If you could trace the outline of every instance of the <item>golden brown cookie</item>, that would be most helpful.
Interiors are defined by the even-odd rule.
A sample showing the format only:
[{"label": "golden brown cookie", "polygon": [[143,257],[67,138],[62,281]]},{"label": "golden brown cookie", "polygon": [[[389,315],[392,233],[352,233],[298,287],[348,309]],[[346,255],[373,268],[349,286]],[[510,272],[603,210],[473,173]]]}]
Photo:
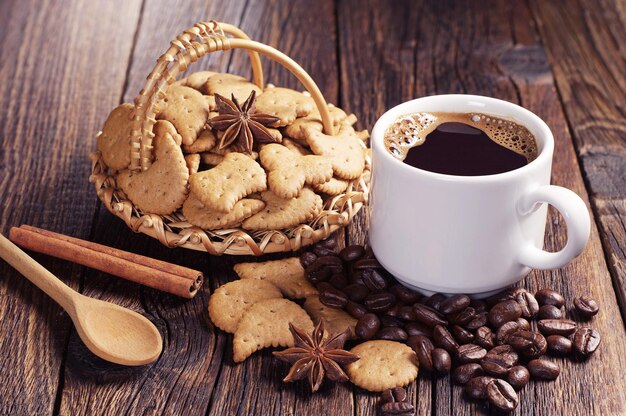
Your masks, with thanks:
[{"label": "golden brown cookie", "polygon": [[153,143],[155,160],[147,171],[132,173],[126,171],[120,172],[117,178],[117,184],[134,204],[138,208],[147,213],[166,215],[176,211],[183,203],[187,195],[187,185],[189,177],[189,171],[180,147],[176,143],[169,134],[164,136],[155,136]]},{"label": "golden brown cookie", "polygon": [[212,95],[219,94],[226,98],[230,99],[232,95],[242,104],[249,96],[253,90],[257,92],[257,98],[263,91],[257,86],[243,77],[231,74],[220,73],[209,77],[205,84],[206,92]]},{"label": "golden brown cookie", "polygon": [[268,173],[268,182],[270,190],[282,198],[289,198],[297,196],[305,184],[313,185],[321,184],[331,179],[333,174],[333,167],[331,162],[327,157],[314,155],[304,156],[299,156],[286,147],[279,144],[268,144],[263,147],[259,154],[261,163]]},{"label": "golden brown cookie", "polygon": [[346,366],[347,373],[351,381],[356,385],[369,391],[379,392],[396,387],[404,386],[415,380],[418,374],[418,362],[415,352],[405,344],[393,341],[384,340],[366,341],[354,347],[350,352],[359,356],[359,360]]},{"label": "golden brown cookie", "polygon": [[102,132],[97,138],[97,148],[101,152],[104,163],[110,168],[114,170],[119,170],[126,169],[130,164],[130,140],[132,132],[132,125],[135,112],[135,105],[128,103],[124,103],[114,109],[109,115],[104,124]]},{"label": "golden brown cookie", "polygon": [[162,109],[157,116],[158,119],[162,119],[170,121],[175,127],[182,138],[182,143],[186,145],[192,144],[197,138],[199,133],[203,130],[209,115],[209,107],[207,98],[193,88],[182,86],[176,86],[168,88]]},{"label": "golden brown cookie", "polygon": [[265,280],[270,282],[280,289],[284,296],[294,299],[299,298],[304,298],[311,295],[317,295],[318,291],[306,278],[298,257],[294,257],[285,259],[263,262],[259,262],[239,263],[234,266],[234,270],[241,279],[256,279]]},{"label": "golden brown cookie", "polygon": [[281,229],[290,228],[310,220],[319,214],[323,205],[322,198],[305,186],[297,197],[288,199],[284,199],[279,197],[271,191],[262,192],[262,200],[266,203],[266,207],[261,211],[244,221],[242,225],[244,229],[252,230]]},{"label": "golden brown cookie", "polygon": [[248,194],[265,190],[267,186],[265,172],[259,164],[247,155],[240,153],[228,153],[220,164],[209,170],[192,175],[189,182],[191,191],[196,195],[201,202],[212,210],[227,213],[232,210],[236,202]]},{"label": "golden brown cookie", "polygon": [[[297,304],[286,299],[270,299],[255,303],[245,312],[236,329],[233,342],[233,358],[235,362],[242,362],[257,350],[268,347],[291,347],[295,344],[289,328],[290,323],[308,333],[312,332],[314,328],[312,321],[305,311]],[[255,279],[241,280],[241,282],[252,281],[261,281]]]},{"label": "golden brown cookie", "polygon": [[361,141],[351,127],[347,125],[341,125],[339,132],[334,136],[327,135],[321,132],[309,130],[305,134],[307,143],[315,154],[327,156],[332,159],[333,169],[336,175],[343,179],[357,179],[362,173],[365,166],[365,153]]},{"label": "golden brown cookie", "polygon": [[185,161],[189,171],[190,176],[198,171],[201,159],[199,154],[193,153],[195,154],[189,154],[184,156]]},{"label": "golden brown cookie", "polygon": [[[321,132],[323,129],[322,118],[316,106],[315,109],[306,117],[297,119],[289,125],[284,127],[285,134],[289,137],[299,140],[305,140],[305,131],[308,130],[317,131]],[[328,104],[329,111],[332,121],[335,126],[338,126],[342,123],[354,124],[357,119],[353,115],[349,116],[341,109],[331,104]]]},{"label": "golden brown cookie", "polygon": [[349,185],[349,181],[347,180],[332,177],[329,181],[323,183],[312,186],[315,191],[327,194],[333,196],[339,195],[345,191]]},{"label": "golden brown cookie", "polygon": [[309,149],[305,147],[301,144],[297,142],[290,138],[283,138],[282,144],[290,150],[302,156],[311,155],[312,153]]},{"label": "golden brown cookie", "polygon": [[214,230],[232,228],[240,225],[242,221],[264,208],[265,202],[255,199],[241,199],[236,203],[231,211],[227,213],[217,212],[207,208],[192,192],[183,204],[182,212],[189,223],[207,230]]},{"label": "golden brown cookie", "polygon": [[257,302],[282,297],[280,291],[269,282],[261,281],[249,281],[237,280],[223,285],[216,289],[209,299],[208,311],[212,322],[218,327],[226,332],[235,333],[237,326],[245,311]]},{"label": "golden brown cookie", "polygon": [[355,339],[355,328],[357,320],[343,310],[326,306],[321,303],[318,295],[316,295],[307,297],[303,306],[315,324],[321,319],[323,319],[325,323],[325,330],[332,336],[342,332],[347,328],[349,328],[351,338]]},{"label": "golden brown cookie", "polygon": [[217,74],[217,72],[211,71],[198,71],[189,75],[186,80],[186,86],[193,88],[199,91],[204,94],[207,93],[206,88],[206,81],[212,76]]},{"label": "golden brown cookie", "polygon": [[198,153],[207,152],[211,150],[216,146],[217,140],[215,135],[211,129],[204,129],[200,134],[196,140],[190,145],[183,145],[182,148],[185,153]]},{"label": "golden brown cookie", "polygon": [[272,115],[278,117],[279,121],[274,124],[274,126],[285,126],[290,124],[298,117],[304,117],[311,113],[315,107],[315,103],[312,98],[294,90],[286,88],[275,87],[273,88],[266,88],[264,92],[256,99],[255,106],[257,111],[266,114]]},{"label": "golden brown cookie", "polygon": [[220,155],[210,152],[204,152],[206,153],[201,153],[201,162],[207,165],[216,166],[220,164],[224,159],[224,156]]},{"label": "golden brown cookie", "polygon": [[161,136],[170,135],[177,145],[181,145],[182,141],[182,137],[178,133],[174,125],[166,120],[157,120],[153,127],[153,133],[157,136]]}]

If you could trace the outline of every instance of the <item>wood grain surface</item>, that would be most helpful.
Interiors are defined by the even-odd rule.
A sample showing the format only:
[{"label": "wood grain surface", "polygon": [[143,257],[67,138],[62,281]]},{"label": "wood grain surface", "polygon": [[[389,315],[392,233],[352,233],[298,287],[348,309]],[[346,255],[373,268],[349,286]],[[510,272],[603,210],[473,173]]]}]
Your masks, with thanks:
[{"label": "wood grain surface", "polygon": [[[273,360],[270,351],[261,351],[237,366],[232,361],[232,337],[213,328],[205,311],[211,290],[233,277],[232,264],[250,258],[214,257],[182,249],[170,250],[144,235],[136,235],[99,205],[88,180],[88,154],[95,146],[94,138],[110,110],[119,103],[132,101],[157,59],[175,35],[198,20],[217,19],[238,25],[254,39],[275,46],[297,60],[318,83],[327,100],[359,116],[358,128],[369,128],[385,110],[405,100],[431,94],[464,93],[488,95],[518,103],[541,116],[553,130],[556,142],[552,183],[570,188],[589,201],[593,219],[591,241],[582,256],[561,270],[533,273],[520,284],[530,290],[554,286],[569,299],[588,293],[598,300],[602,309],[591,325],[603,334],[601,349],[587,362],[558,361],[563,373],[554,383],[530,383],[522,392],[516,415],[597,414],[626,414],[626,335],[623,317],[626,313],[626,134],[625,3],[619,2],[549,1],[512,2],[493,0],[482,2],[396,0],[218,1],[153,0],[44,2],[7,0],[0,3],[0,233],[24,223],[203,270],[207,282],[195,299],[188,301],[45,256],[34,257],[71,286],[90,296],[109,300],[142,313],[156,324],[164,338],[164,352],[155,364],[140,369],[115,366],[97,359],[83,346],[62,309],[0,261],[0,415],[184,414],[188,415],[247,414],[375,415],[379,397],[350,385],[326,384],[313,396],[305,383],[282,384],[287,367]],[[448,377],[436,378],[424,373],[408,389],[419,415],[493,414],[486,404],[467,402]],[[236,51],[212,55],[192,65],[190,71],[212,69],[250,76],[246,54]],[[558,250],[567,238],[564,220],[551,209],[545,239],[545,249]],[[367,217],[364,212],[339,236],[340,244],[367,241]],[[297,80],[276,64],[263,59],[267,82],[300,89]]]}]

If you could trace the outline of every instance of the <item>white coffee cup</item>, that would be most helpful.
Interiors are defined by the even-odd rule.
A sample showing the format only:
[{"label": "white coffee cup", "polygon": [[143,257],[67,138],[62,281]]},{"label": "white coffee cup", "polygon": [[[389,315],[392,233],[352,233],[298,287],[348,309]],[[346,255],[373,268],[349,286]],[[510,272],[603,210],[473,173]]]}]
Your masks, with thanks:
[{"label": "white coffee cup", "polygon": [[[404,285],[424,293],[469,293],[477,297],[486,296],[520,280],[532,269],[550,269],[562,267],[582,252],[590,235],[590,217],[584,202],[576,193],[562,187],[550,185],[554,138],[546,123],[534,114],[518,105],[488,97],[468,95],[439,95],[415,99],[392,108],[379,118],[372,132],[372,179],[369,209],[370,213],[369,242],[379,262]],[[415,112],[476,112],[511,119],[525,126],[535,136],[539,152],[537,158],[523,167],[504,173],[481,176],[456,176],[430,172],[406,164],[392,156],[384,146],[384,135],[387,128],[400,116]],[[556,253],[542,251],[547,213],[547,203],[553,205],[563,216],[567,225],[568,240],[564,248]]]}]

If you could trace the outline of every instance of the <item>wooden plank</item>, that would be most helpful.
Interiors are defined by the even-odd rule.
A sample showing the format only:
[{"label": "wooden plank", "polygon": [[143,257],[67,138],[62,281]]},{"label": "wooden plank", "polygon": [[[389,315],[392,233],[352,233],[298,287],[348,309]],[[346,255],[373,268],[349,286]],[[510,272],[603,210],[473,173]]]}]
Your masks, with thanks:
[{"label": "wooden plank", "polygon": [[[130,44],[123,41],[133,36],[139,9],[139,2],[109,1],[94,9],[92,1],[75,0],[70,2],[49,2],[5,1],[0,4],[0,61],[0,122],[0,231],[7,234],[9,227],[26,223],[83,238],[89,236],[96,198],[87,179],[90,165],[87,155],[94,145],[93,138],[108,110],[120,101]],[[70,320],[55,303],[4,263],[0,262],[0,381],[0,414],[51,414],[55,405],[58,387],[62,380],[62,361],[70,329]],[[75,289],[82,268],[41,256],[35,258]],[[102,29],[102,22],[107,22],[107,30]]]},{"label": "wooden plank", "polygon": [[[623,136],[626,131],[625,109],[626,105],[626,59],[621,48],[626,38],[626,9],[623,2],[603,1],[588,3],[577,1],[567,2],[567,8],[552,2],[531,1],[531,8],[539,30],[547,49],[547,54],[554,72],[559,93],[587,182],[595,214],[599,221],[600,233],[623,316],[626,316],[626,195],[626,143]],[[559,20],[559,25],[550,24]],[[562,27],[569,28],[565,32]]]},{"label": "wooden plank", "polygon": [[[385,109],[408,99],[436,93],[470,93],[488,95],[519,103],[545,119],[552,128],[556,138],[553,183],[570,188],[586,199],[586,192],[572,143],[544,51],[526,5],[518,2],[486,2],[461,3],[449,1],[439,2],[394,2],[394,7],[374,1],[370,2],[339,2],[338,19],[342,75],[341,82],[342,105],[352,110],[370,127]],[[563,372],[555,383],[531,383],[521,394],[521,405],[514,414],[589,414],[616,414],[624,411],[624,392],[626,382],[618,369],[624,368],[624,343],[626,336],[605,262],[597,230],[594,225],[590,243],[581,257],[563,269],[545,272],[534,272],[521,283],[532,291],[542,287],[555,287],[570,299],[588,293],[602,303],[603,311],[592,324],[604,336],[602,349],[584,365],[558,359]],[[434,380],[432,393],[427,386],[429,379],[419,378],[416,406],[422,414],[481,414],[490,412],[484,404],[471,404],[461,399],[461,388],[451,385],[448,378]],[[566,230],[561,218],[552,211],[548,223],[545,245],[548,250],[562,247],[566,238]],[[375,398],[358,394],[356,408],[373,415]],[[602,380],[609,380],[618,384],[607,393]],[[364,237],[358,233],[351,237],[358,240]]]}]

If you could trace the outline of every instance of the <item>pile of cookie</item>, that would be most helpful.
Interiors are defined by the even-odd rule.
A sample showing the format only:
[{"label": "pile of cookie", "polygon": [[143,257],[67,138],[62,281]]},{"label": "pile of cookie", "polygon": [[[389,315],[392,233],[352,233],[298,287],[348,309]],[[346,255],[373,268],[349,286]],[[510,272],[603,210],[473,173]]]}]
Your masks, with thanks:
[{"label": "pile of cookie", "polygon": [[324,133],[320,114],[310,94],[269,85],[263,90],[241,76],[201,70],[170,85],[157,109],[153,143],[153,162],[146,171],[130,172],[130,141],[136,106],[127,102],[112,111],[96,141],[103,161],[116,181],[116,185],[140,212],[160,215],[181,214],[188,223],[206,230],[242,228],[250,231],[288,229],[314,220],[323,209],[323,201],[345,192],[351,182],[360,179],[365,167],[367,131],[358,132],[352,127],[357,118],[330,104],[329,110],[337,133],[333,137]]}]

